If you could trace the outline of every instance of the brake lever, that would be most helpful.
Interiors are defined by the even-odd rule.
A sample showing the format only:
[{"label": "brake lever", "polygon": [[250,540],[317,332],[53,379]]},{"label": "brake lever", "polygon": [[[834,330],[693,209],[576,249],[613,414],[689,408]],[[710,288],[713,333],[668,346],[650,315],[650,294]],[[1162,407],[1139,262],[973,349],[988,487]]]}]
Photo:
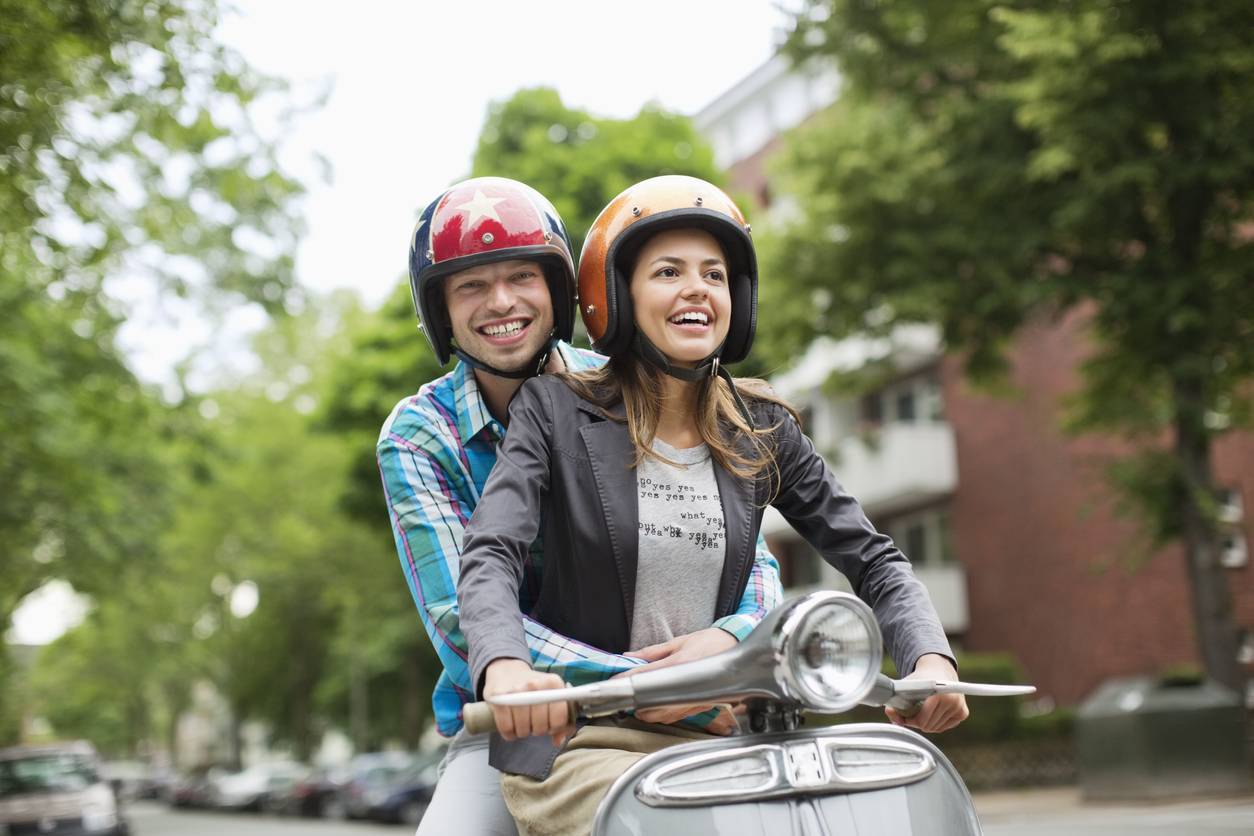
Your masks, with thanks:
[{"label": "brake lever", "polygon": [[986,684],[946,680],[912,679],[895,680],[880,673],[871,691],[861,704],[891,707],[904,717],[914,716],[929,697],[938,694],[961,694],[965,696],[1020,696],[1035,693],[1035,686]]}]

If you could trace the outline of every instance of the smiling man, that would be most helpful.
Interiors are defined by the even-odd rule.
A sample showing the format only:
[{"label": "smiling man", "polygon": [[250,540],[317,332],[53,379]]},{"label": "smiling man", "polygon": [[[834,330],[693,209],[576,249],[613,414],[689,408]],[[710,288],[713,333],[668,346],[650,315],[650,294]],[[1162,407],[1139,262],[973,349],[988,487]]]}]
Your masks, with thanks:
[{"label": "smiling man", "polygon": [[[526,378],[548,372],[589,370],[604,363],[604,357],[569,346],[575,318],[575,273],[569,238],[551,202],[523,183],[502,178],[477,178],[451,186],[423,210],[410,243],[410,281],[419,324],[440,363],[459,359],[453,370],[398,403],[382,429],[376,450],[400,562],[419,613],[444,668],[432,696],[438,731],[452,739],[433,798],[419,829],[419,833],[515,834],[515,825],[500,796],[499,773],[488,765],[488,738],[464,733],[460,710],[475,694],[456,599],[464,532],[494,465],[508,419],[508,405]],[[539,586],[541,546],[535,543],[521,583],[518,605],[532,666],[559,684],[597,681],[647,663],[645,658],[606,653],[561,635],[524,615],[533,609]],[[759,538],[757,559],[737,612],[711,625],[741,640],[778,601],[778,568]],[[707,654],[708,629],[674,639],[647,654],[656,666]]]}]

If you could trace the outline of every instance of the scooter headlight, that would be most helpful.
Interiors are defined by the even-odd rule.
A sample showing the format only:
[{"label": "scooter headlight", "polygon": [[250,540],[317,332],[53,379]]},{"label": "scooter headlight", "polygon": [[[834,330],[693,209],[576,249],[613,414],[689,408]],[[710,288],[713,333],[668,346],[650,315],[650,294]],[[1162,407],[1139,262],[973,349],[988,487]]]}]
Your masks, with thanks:
[{"label": "scooter headlight", "polygon": [[776,636],[777,679],[786,694],[811,709],[831,713],[842,712],[858,704],[870,690],[879,671],[882,655],[881,635],[870,608],[859,599],[846,593],[828,592],[807,596],[780,624]]}]

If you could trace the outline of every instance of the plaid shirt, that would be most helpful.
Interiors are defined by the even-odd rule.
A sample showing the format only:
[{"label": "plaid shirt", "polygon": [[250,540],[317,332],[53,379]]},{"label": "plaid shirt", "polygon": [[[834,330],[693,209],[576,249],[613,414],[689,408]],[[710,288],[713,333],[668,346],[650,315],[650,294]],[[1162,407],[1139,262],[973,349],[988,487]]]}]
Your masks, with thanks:
[{"label": "plaid shirt", "polygon": [[[444,667],[433,692],[433,707],[439,732],[449,737],[461,729],[461,707],[475,698],[467,660],[467,645],[460,628],[456,590],[464,532],[495,462],[504,427],[489,414],[470,368],[460,361],[451,372],[429,383],[397,405],[380,432],[377,454],[400,562],[425,627]],[[644,663],[641,659],[605,652],[564,636],[523,615],[523,626],[534,669],[555,673],[574,685],[600,680]],[[782,598],[778,566],[759,535],[753,568],[737,612],[713,623],[741,641]],[[543,554],[539,541],[533,544],[520,594],[520,613],[530,612],[537,594]],[[581,371],[598,367],[605,361],[602,356],[561,343],[557,347],[568,370]]]}]

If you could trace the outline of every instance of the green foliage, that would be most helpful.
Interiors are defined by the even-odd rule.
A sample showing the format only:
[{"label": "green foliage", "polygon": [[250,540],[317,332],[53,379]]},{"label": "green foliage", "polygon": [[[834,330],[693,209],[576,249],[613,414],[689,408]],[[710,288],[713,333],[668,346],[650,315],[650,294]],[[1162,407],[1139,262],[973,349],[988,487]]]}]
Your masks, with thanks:
[{"label": "green foliage", "polygon": [[664,174],[687,174],[720,183],[723,178],[714,164],[712,150],[698,135],[687,118],[647,105],[635,117],[626,120],[599,118],[565,106],[556,91],[547,87],[517,91],[509,100],[492,104],[473,159],[473,176],[508,176],[531,185],[551,200],[564,219],[577,252],[593,220],[610,199],[634,182]]},{"label": "green foliage", "polygon": [[[1147,455],[1115,472],[1159,541],[1182,535],[1189,557],[1201,647],[1212,675],[1240,688],[1223,574],[1212,558],[1216,545],[1210,453],[1215,436],[1251,419],[1254,384],[1254,238],[1250,231],[1254,191],[1254,7],[1242,3],[1165,4],[1127,0],[1078,0],[1062,4],[963,2],[808,0],[788,44],[794,58],[837,61],[846,80],[840,104],[796,134],[786,166],[803,211],[774,250],[773,273],[790,279],[789,291],[817,303],[780,351],[824,332],[882,331],[904,321],[938,321],[948,348],[965,356],[972,374],[986,377],[1003,369],[1003,347],[1026,321],[1077,311],[1086,317],[1093,337],[1082,389],[1068,406],[1072,429],[1113,431],[1135,439]],[[766,308],[761,323],[768,332],[787,326]],[[1172,438],[1171,454],[1157,452]]]},{"label": "green foliage", "polygon": [[67,577],[84,592],[97,592],[151,565],[154,554],[148,539],[163,514],[163,469],[152,439],[162,431],[165,416],[128,370],[112,346],[113,322],[90,297],[74,296],[57,303],[28,285],[0,282],[0,423],[5,429],[5,443],[0,449],[0,481],[5,487],[0,504],[0,622],[6,625],[20,599],[54,577]]},{"label": "green foliage", "polygon": [[[290,210],[301,188],[278,171],[274,146],[256,133],[249,119],[249,105],[277,89],[211,39],[218,20],[215,0],[157,0],[135,3],[0,0],[0,424],[5,430],[0,472],[0,625],[7,625],[18,601],[41,584],[57,576],[104,602],[129,584],[150,583],[163,559],[155,544],[171,510],[171,489],[184,462],[171,456],[187,426],[187,411],[169,407],[134,378],[114,344],[123,313],[107,293],[111,282],[146,283],[152,297],[186,297],[210,317],[247,301],[277,313],[292,299],[291,255],[299,228]],[[203,462],[203,454],[187,444],[188,463]]]},{"label": "green foliage", "polygon": [[252,74],[239,57],[211,40],[218,14],[214,0],[155,0],[146,3],[56,2],[41,4],[2,0],[0,10],[0,170],[0,278],[26,281],[61,294],[99,292],[106,277],[123,270],[155,279],[166,292],[196,296],[206,306],[217,307],[234,296],[280,310],[291,284],[291,253],[298,230],[288,209],[300,187],[279,173],[272,146],[256,135],[246,108],[275,85]]},{"label": "green foliage", "polygon": [[[1254,11],[1242,4],[1172,5],[1098,1],[1040,6],[979,0],[947,5],[814,0],[799,17],[789,46],[795,57],[835,58],[847,80],[841,103],[795,135],[785,169],[805,211],[776,247],[772,271],[793,281],[785,292],[822,301],[777,350],[793,350],[817,333],[885,330],[902,321],[939,321],[949,348],[966,353],[973,373],[997,372],[1007,341],[1027,319],[1080,306],[1091,313],[1096,348],[1085,368],[1087,386],[1071,407],[1070,425],[1077,429],[1105,429],[1155,438],[1169,425],[1190,437],[1207,438],[1248,417],[1254,364],[1254,263],[1248,225],[1254,193],[1254,72]],[[762,313],[768,331],[775,321],[769,308]]]},{"label": "green foliage", "polygon": [[41,707],[43,716],[53,727],[57,736],[88,738],[103,752],[115,755],[134,755],[136,743],[151,735],[153,708],[147,686],[157,666],[163,661],[152,638],[120,601],[93,610],[84,626],[71,631],[40,651],[31,678],[32,703]]},{"label": "green foliage", "polygon": [[424,383],[444,373],[419,330],[407,282],[401,282],[376,313],[355,312],[346,318],[342,336],[350,347],[328,368],[320,406],[315,418],[318,428],[339,435],[352,449],[351,480],[344,493],[344,507],[354,517],[385,532],[387,515],[374,451],[381,425],[400,398],[413,393]]},{"label": "green foliage", "polygon": [[[317,431],[349,451],[348,478],[339,485],[338,509],[363,527],[365,539],[360,560],[354,570],[355,584],[342,590],[343,623],[332,650],[338,661],[319,687],[318,701],[352,730],[363,747],[390,737],[414,741],[430,708],[430,694],[442,668],[421,626],[397,559],[375,455],[380,427],[397,402],[443,373],[419,331],[407,283],[401,282],[377,312],[356,311],[346,317],[340,334],[347,345],[323,375],[321,405],[313,417]],[[366,707],[364,718],[360,706],[354,711],[353,695],[356,690]],[[417,674],[406,679],[409,670]]]}]

